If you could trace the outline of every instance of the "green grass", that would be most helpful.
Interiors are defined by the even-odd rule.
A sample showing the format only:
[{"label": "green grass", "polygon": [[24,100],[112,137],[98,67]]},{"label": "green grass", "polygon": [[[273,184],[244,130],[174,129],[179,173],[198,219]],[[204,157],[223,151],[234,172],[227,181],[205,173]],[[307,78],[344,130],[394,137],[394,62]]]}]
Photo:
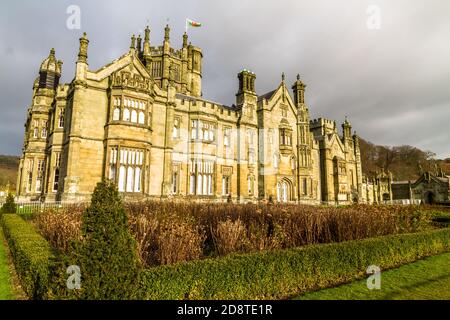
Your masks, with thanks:
[{"label": "green grass", "polygon": [[367,287],[367,279],[353,282],[348,284],[333,288],[326,289],[310,293],[297,297],[297,299],[306,300],[372,300],[370,299],[380,300],[450,300],[450,253],[445,253],[399,267],[399,268],[381,272],[381,286],[380,290],[369,290]]},{"label": "green grass", "polygon": [[10,300],[14,299],[14,294],[13,296],[12,289],[10,275],[8,266],[6,248],[4,246],[4,240],[2,231],[0,229],[0,300]]}]

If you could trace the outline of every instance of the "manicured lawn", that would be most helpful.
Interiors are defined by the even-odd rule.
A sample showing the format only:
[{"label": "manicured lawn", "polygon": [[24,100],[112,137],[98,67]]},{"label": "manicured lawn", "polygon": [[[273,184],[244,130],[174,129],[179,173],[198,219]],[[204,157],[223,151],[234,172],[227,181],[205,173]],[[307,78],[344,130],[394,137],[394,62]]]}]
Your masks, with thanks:
[{"label": "manicured lawn", "polygon": [[13,296],[10,276],[7,259],[6,252],[3,235],[2,231],[0,229],[0,300],[9,300],[14,299],[14,294]]},{"label": "manicured lawn", "polygon": [[334,288],[326,289],[306,294],[295,298],[301,300],[450,300],[450,253],[443,254],[431,257],[412,263],[406,265],[399,268],[386,271],[381,271],[381,290],[369,290],[367,287],[367,278]]},{"label": "manicured lawn", "polygon": [[412,263],[399,268],[381,272],[381,290],[369,290],[367,287],[367,279],[356,281],[346,285],[322,290],[297,297],[296,299],[307,300],[366,300],[370,299],[385,300],[429,300],[433,299],[442,300],[450,300],[450,253],[445,253]]}]

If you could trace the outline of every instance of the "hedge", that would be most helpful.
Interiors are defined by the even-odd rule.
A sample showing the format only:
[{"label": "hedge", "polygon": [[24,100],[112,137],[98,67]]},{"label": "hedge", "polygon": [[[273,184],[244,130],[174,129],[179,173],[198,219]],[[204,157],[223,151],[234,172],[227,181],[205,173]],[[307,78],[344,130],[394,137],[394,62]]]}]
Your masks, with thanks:
[{"label": "hedge", "polygon": [[[417,233],[386,236],[355,241],[307,246],[299,248],[261,252],[248,254],[233,254],[223,258],[199,260],[170,266],[161,266],[145,270],[141,274],[141,288],[140,297],[144,299],[273,299],[288,298],[299,294],[337,285],[364,277],[366,268],[370,265],[377,265],[383,270],[409,263],[428,256],[450,251],[450,228]],[[51,298],[51,284],[60,279],[50,279],[50,271],[54,265],[55,259],[51,248],[46,240],[40,236],[31,224],[15,214],[4,214],[0,221],[11,250],[19,277],[25,291],[31,299],[40,299]]]},{"label": "hedge", "polygon": [[30,299],[42,299],[46,298],[49,286],[49,272],[53,256],[51,248],[47,241],[40,235],[30,223],[25,221],[19,216],[15,214],[3,214],[0,221],[6,238],[15,263],[15,267],[24,290]]},{"label": "hedge", "polygon": [[392,235],[355,241],[307,246],[299,248],[249,254],[237,254],[218,259],[209,259],[168,266],[161,266],[145,270],[142,276],[143,298],[148,299],[274,299],[287,298],[304,293],[345,283],[364,277],[367,266],[376,265],[383,270],[400,266],[428,256],[445,252],[450,250],[450,228],[410,234]]}]

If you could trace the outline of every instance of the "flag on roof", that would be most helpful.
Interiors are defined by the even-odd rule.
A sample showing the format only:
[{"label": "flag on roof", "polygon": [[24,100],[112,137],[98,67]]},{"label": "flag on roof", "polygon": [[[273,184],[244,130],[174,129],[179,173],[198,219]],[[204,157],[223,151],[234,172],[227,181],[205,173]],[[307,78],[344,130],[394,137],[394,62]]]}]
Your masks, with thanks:
[{"label": "flag on roof", "polygon": [[201,23],[194,21],[190,19],[186,19],[186,26],[197,27],[201,27]]}]

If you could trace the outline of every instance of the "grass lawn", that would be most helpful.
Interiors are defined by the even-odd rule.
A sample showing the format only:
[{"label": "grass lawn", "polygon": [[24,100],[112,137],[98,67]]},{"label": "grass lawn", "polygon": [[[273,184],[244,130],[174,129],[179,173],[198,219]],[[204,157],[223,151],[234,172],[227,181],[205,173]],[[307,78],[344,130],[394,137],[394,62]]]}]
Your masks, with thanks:
[{"label": "grass lawn", "polygon": [[367,287],[367,279],[356,281],[349,284],[305,294],[296,298],[302,300],[368,300],[372,299],[383,300],[450,300],[450,253],[447,253],[435,256],[393,269],[381,273],[381,290],[369,290]]},{"label": "grass lawn", "polygon": [[9,300],[14,299],[14,295],[13,295],[11,282],[8,264],[7,259],[7,255],[2,231],[0,229],[0,300]]}]

